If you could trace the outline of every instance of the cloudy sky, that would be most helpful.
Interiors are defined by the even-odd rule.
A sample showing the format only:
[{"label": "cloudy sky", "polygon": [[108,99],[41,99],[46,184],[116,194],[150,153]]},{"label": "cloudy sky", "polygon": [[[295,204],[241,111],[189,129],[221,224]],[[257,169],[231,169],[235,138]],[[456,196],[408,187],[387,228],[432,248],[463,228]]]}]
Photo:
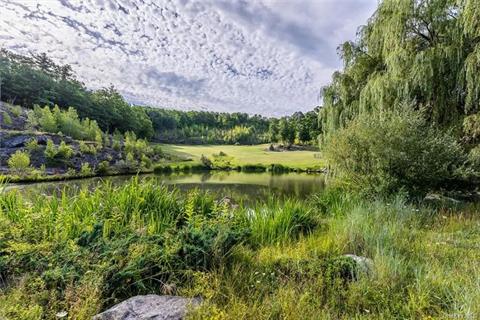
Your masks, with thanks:
[{"label": "cloudy sky", "polygon": [[284,115],[300,110],[310,110],[319,103],[319,89],[328,82],[333,71],[342,67],[335,50],[339,43],[355,37],[358,26],[364,24],[375,9],[378,0],[155,0],[0,0],[0,46],[19,53],[46,52],[58,63],[71,64],[78,76],[88,87],[95,89],[113,84],[130,102],[170,108],[223,111],[236,111],[269,115]]}]

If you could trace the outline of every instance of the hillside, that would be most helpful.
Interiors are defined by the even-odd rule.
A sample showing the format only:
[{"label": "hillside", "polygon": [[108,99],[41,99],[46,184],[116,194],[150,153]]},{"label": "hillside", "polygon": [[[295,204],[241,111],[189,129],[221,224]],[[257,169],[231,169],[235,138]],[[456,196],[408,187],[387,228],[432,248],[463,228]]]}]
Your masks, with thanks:
[{"label": "hillside", "polygon": [[[0,173],[8,176],[12,180],[38,180],[79,177],[110,174],[133,173],[140,171],[152,171],[152,161],[158,161],[161,157],[160,151],[151,149],[146,142],[133,136],[123,137],[117,137],[97,131],[97,139],[75,139],[70,135],[64,134],[60,131],[56,132],[46,132],[44,120],[42,116],[38,117],[34,111],[0,102]],[[76,125],[80,128],[87,123],[81,121],[72,113],[57,112],[55,121],[65,121],[73,129]],[[64,116],[62,120],[56,118]]]}]

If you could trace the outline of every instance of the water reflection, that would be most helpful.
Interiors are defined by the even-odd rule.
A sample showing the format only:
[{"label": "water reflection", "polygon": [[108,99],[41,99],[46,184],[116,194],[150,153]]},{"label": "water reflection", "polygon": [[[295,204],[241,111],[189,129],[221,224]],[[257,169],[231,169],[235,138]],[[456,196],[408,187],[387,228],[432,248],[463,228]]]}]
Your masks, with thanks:
[{"label": "water reflection", "polygon": [[[296,173],[281,174],[259,173],[247,173],[232,171],[192,173],[179,173],[152,175],[142,175],[139,179],[153,179],[159,183],[171,187],[176,187],[181,190],[188,190],[196,188],[213,192],[223,197],[226,196],[245,201],[254,201],[267,198],[271,195],[282,197],[289,196],[303,199],[314,193],[322,191],[324,187],[324,176],[316,174]],[[81,188],[85,188],[93,189],[103,182],[108,181],[115,185],[120,185],[131,179],[133,176],[118,176],[114,177],[92,178],[87,179],[53,182],[26,184],[12,184],[7,188],[18,188],[23,192],[30,193],[30,192],[50,195],[58,192],[64,189],[73,194]]]}]

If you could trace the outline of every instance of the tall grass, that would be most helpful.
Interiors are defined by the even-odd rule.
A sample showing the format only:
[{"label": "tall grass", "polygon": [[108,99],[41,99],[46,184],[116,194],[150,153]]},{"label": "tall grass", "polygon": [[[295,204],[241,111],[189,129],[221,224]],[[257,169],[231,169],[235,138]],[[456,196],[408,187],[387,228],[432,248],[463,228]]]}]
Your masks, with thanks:
[{"label": "tall grass", "polygon": [[314,210],[300,200],[289,199],[281,200],[274,198],[270,198],[266,203],[262,203],[257,205],[252,208],[247,208],[242,211],[243,218],[250,231],[250,242],[255,245],[259,245],[276,244],[294,240],[301,234],[307,233],[315,227],[317,223]]},{"label": "tall grass", "polygon": [[[14,191],[0,192],[0,279],[9,286],[0,293],[0,319],[54,319],[57,312],[67,310],[71,318],[88,319],[94,314],[132,295],[151,293],[204,297],[203,307],[190,314],[190,318],[247,319],[476,319],[480,316],[479,248],[480,234],[479,207],[474,205],[459,206],[454,209],[410,205],[403,197],[371,201],[343,193],[341,189],[332,189],[307,201],[270,199],[251,207],[236,207],[209,194],[194,190],[184,194],[156,184],[153,179],[134,179],[119,188],[105,182],[91,189],[81,189],[75,192],[64,190],[53,196],[23,195]],[[355,254],[372,260],[371,272],[361,273],[345,260],[344,254]]]}]

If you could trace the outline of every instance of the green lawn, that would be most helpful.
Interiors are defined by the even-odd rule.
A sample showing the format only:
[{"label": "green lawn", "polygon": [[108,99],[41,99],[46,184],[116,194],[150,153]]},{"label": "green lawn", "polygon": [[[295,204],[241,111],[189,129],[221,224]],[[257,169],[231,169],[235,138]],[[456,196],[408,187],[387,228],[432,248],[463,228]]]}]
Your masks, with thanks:
[{"label": "green lawn", "polygon": [[202,154],[208,157],[217,154],[221,151],[233,158],[233,165],[260,164],[266,165],[275,164],[281,164],[285,166],[302,169],[311,168],[323,168],[325,165],[324,161],[318,156],[318,152],[310,151],[268,152],[268,144],[248,146],[232,145],[180,145],[162,144],[163,150],[168,153],[183,157],[190,158],[198,162]]}]

